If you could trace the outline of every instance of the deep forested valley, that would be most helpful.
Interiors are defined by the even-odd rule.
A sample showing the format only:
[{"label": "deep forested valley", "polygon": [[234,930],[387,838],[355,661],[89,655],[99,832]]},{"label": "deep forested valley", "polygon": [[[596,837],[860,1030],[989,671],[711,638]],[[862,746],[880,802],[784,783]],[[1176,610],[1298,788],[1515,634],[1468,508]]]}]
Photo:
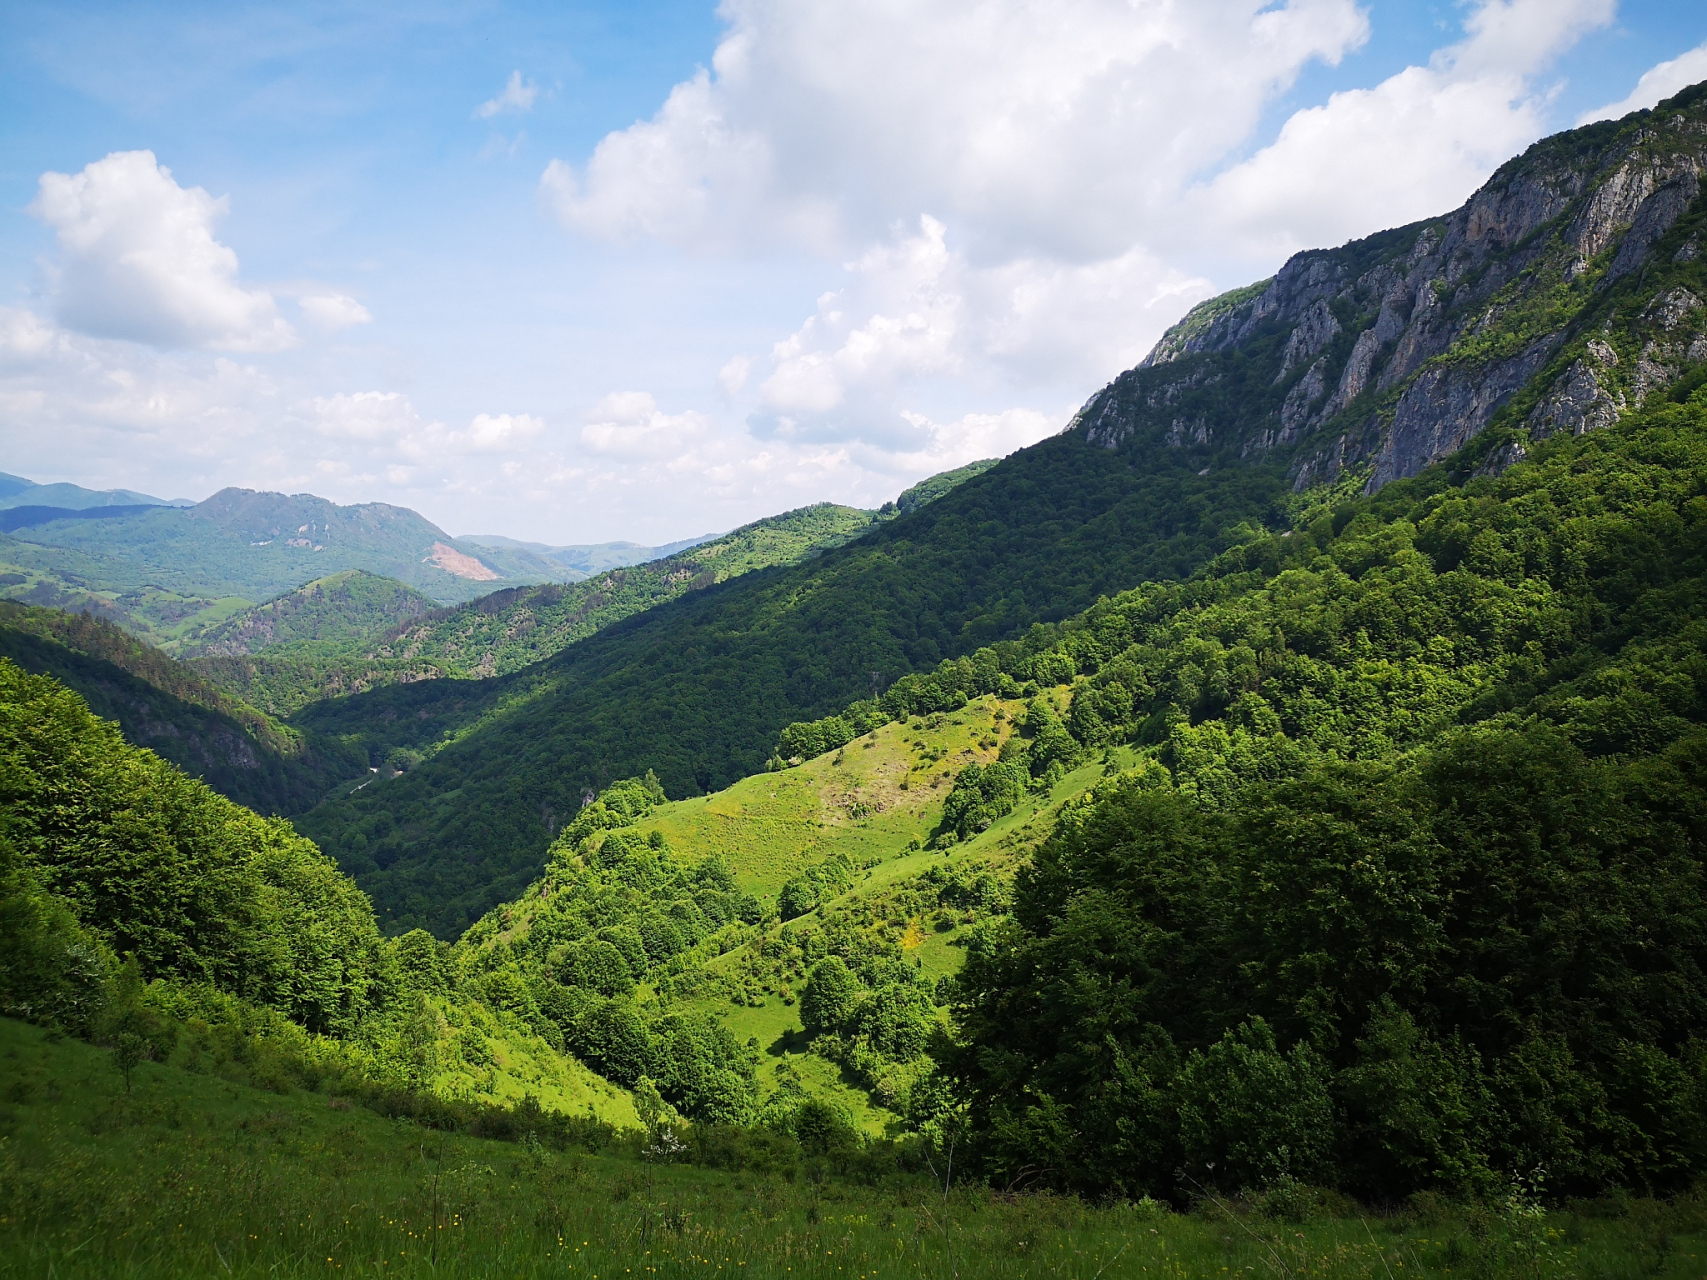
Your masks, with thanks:
[{"label": "deep forested valley", "polygon": [[[516,585],[443,599],[435,573],[353,567],[210,613],[219,583],[192,580],[185,508],[51,522],[0,613],[0,987],[13,1075],[0,1140],[42,1144],[56,1100],[43,1073],[113,1064],[111,1116],[77,1123],[153,1133],[150,1178],[209,1158],[183,1100],[216,1081],[240,1111],[256,1089],[283,1098],[268,1178],[325,1160],[324,1109],[387,1117],[420,1140],[395,1207],[428,1186],[436,1241],[447,1134],[468,1219],[494,1257],[522,1236],[560,1251],[611,1185],[647,1207],[641,1252],[680,1272],[727,1262],[729,1198],[784,1185],[777,1238],[836,1238],[875,1275],[901,1215],[934,1268],[1029,1275],[1041,1239],[1090,1280],[1130,1247],[1161,1275],[1263,1267],[1285,1274],[1607,1274],[1644,1250],[1675,1271],[1700,1232],[1707,1159],[1707,266],[1707,85],[1652,110],[1537,142],[1453,213],[1290,260],[1274,278],[1199,305],[1047,441],[922,483],[878,512],[818,504],[573,582],[530,581],[544,554],[509,550]],[[204,602],[175,632],[161,612],[44,604],[50,545],[88,558],[101,525],[125,523],[176,576],[129,588]],[[134,1204],[92,1153],[57,1163],[0,1150],[11,1241],[62,1207],[144,1225]],[[335,508],[393,540],[429,538],[395,509]],[[510,1160],[516,1218],[466,1170]],[[301,1201],[301,1219],[263,1229],[297,1242],[328,1206]],[[1327,1230],[1378,1213],[1353,1245]]]}]

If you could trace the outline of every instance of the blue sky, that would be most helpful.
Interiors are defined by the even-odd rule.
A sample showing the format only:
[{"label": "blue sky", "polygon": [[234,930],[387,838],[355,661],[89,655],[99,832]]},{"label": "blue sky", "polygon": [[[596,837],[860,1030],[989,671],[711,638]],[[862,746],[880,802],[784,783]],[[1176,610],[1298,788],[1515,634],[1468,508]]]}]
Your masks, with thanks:
[{"label": "blue sky", "polygon": [[1484,0],[1468,3],[1063,0],[1042,9],[1012,0],[730,0],[729,4],[7,5],[0,26],[0,471],[198,498],[228,483],[411,505],[450,529],[561,541],[686,537],[822,498],[874,505],[928,472],[1040,439],[1201,296],[1269,274],[1289,252],[1452,208],[1506,155],[1611,103],[1637,106],[1707,74],[1707,6],[1654,0]]}]

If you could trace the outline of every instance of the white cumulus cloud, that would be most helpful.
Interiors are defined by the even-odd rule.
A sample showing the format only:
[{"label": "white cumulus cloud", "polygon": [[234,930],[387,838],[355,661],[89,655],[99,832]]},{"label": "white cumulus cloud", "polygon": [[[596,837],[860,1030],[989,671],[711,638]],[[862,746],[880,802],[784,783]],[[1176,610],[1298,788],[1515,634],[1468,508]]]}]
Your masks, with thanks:
[{"label": "white cumulus cloud", "polygon": [[507,111],[525,112],[530,111],[536,99],[538,90],[536,85],[525,83],[521,71],[512,72],[504,88],[495,97],[480,104],[473,113],[476,119],[490,119]]},{"label": "white cumulus cloud", "polygon": [[342,294],[308,294],[298,297],[298,304],[305,315],[321,328],[328,331],[338,331],[371,322],[373,318],[371,312],[356,299]]},{"label": "white cumulus cloud", "polygon": [[29,211],[55,229],[61,250],[55,309],[62,324],[90,335],[144,342],[162,348],[201,348],[232,351],[273,351],[296,345],[297,338],[266,290],[246,288],[239,282],[237,254],[214,237],[214,227],[228,206],[199,187],[182,188],[151,151],[114,152],[73,175],[45,172]]},{"label": "white cumulus cloud", "polygon": [[537,439],[544,433],[546,423],[541,418],[526,414],[483,414],[475,415],[466,431],[452,434],[452,442],[455,446],[471,452],[494,453],[512,451]]},{"label": "white cumulus cloud", "polygon": [[711,424],[705,416],[693,410],[673,415],[661,411],[651,393],[626,391],[608,394],[591,410],[579,436],[582,446],[594,454],[637,459],[670,460],[680,464],[685,449],[706,435]]},{"label": "white cumulus cloud", "polygon": [[1613,20],[1616,0],[1487,0],[1467,16],[1466,39],[1437,51],[1425,66],[1410,66],[1374,87],[1334,93],[1326,104],[1298,111],[1285,122],[1275,142],[1196,191],[1184,204],[1198,224],[1235,237],[1248,251],[1276,260],[1300,248],[1330,244],[1439,213],[1459,205],[1498,165],[1545,131],[1545,98],[1532,79],[1586,32]]},{"label": "white cumulus cloud", "polygon": [[331,438],[372,443],[401,443],[418,434],[424,423],[405,394],[394,392],[364,391],[314,397],[307,403],[304,416],[311,427],[320,434]]},{"label": "white cumulus cloud", "polygon": [[1651,107],[1691,85],[1707,79],[1707,42],[1672,59],[1658,63],[1642,75],[1632,92],[1621,100],[1585,113],[1578,121],[1579,125],[1606,119],[1617,119],[1631,112]]},{"label": "white cumulus cloud", "polygon": [[649,235],[690,244],[765,247],[780,235],[818,247],[856,246],[926,212],[960,229],[975,253],[1042,253],[1085,260],[1121,253],[1158,197],[1249,135],[1267,103],[1313,60],[1335,61],[1367,39],[1367,18],[1352,0],[1197,0],[1062,0],[1047,6],[1008,0],[953,0],[925,7],[842,0],[730,0],[721,9],[730,25],[707,70],[676,86],[653,118],[606,136],[583,167],[554,160],[543,177],[544,191],[567,227],[606,237]]},{"label": "white cumulus cloud", "polygon": [[[922,9],[872,0],[725,0],[726,32],[709,67],[675,86],[653,117],[605,136],[581,165],[554,159],[540,180],[545,199],[567,230],[607,240],[657,239],[705,253],[817,252],[830,278],[814,312],[759,360],[737,355],[717,377],[724,399],[741,406],[756,439],[915,456],[935,440],[918,405],[956,386],[987,406],[1008,385],[1017,422],[1042,423],[1039,388],[1091,388],[1135,363],[1164,328],[1201,297],[1272,270],[1296,248],[1333,243],[1454,207],[1499,163],[1545,131],[1549,67],[1566,48],[1612,19],[1616,0],[1476,0],[1464,7],[1460,37],[1381,83],[1293,113],[1269,144],[1247,155],[1265,112],[1311,62],[1335,63],[1368,39],[1369,16],[1354,0],[1064,0],[1046,7],[1015,0],[948,0]],[[1211,262],[1233,278],[1210,281],[1196,264]],[[627,438],[603,426],[583,440]]]}]

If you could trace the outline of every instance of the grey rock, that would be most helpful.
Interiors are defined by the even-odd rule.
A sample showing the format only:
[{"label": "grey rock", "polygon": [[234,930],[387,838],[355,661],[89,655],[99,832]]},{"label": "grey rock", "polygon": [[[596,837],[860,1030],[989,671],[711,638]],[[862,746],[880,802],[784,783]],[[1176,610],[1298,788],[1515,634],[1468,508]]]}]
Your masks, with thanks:
[{"label": "grey rock", "polygon": [[1630,380],[1631,397],[1638,403],[1677,380],[1688,367],[1707,357],[1707,335],[1702,332],[1704,316],[1702,301],[1688,289],[1677,285],[1652,301],[1640,318],[1658,330],[1644,345]]},{"label": "grey rock", "polygon": [[1566,231],[1566,237],[1583,259],[1592,259],[1609,246],[1620,230],[1633,222],[1637,211],[1657,186],[1655,170],[1650,163],[1632,158],[1627,160],[1605,178]]},{"label": "grey rock", "polygon": [[1493,414],[1543,366],[1561,341],[1558,335],[1546,335],[1512,358],[1483,365],[1453,364],[1438,365],[1425,369],[1400,396],[1384,445],[1378,453],[1366,491],[1373,492],[1390,481],[1415,475],[1431,464],[1455,452],[1487,425]]},{"label": "grey rock", "polygon": [[1283,381],[1299,364],[1318,353],[1341,332],[1341,326],[1332,313],[1325,299],[1318,299],[1303,312],[1287,342],[1283,355],[1282,366],[1276,382]]},{"label": "grey rock", "polygon": [[1578,435],[1615,424],[1625,405],[1624,396],[1602,382],[1601,373],[1619,363],[1616,354],[1603,340],[1595,339],[1589,343],[1588,352],[1570,365],[1557,379],[1528,417],[1527,424],[1532,438],[1538,440],[1562,432]]},{"label": "grey rock", "polygon": [[1524,459],[1527,455],[1527,450],[1522,442],[1513,440],[1505,443],[1492,450],[1474,470],[1473,475],[1480,477],[1497,476]]},{"label": "grey rock", "polygon": [[1609,280],[1617,279],[1638,269],[1647,259],[1656,243],[1700,194],[1700,185],[1695,173],[1687,172],[1672,179],[1641,203],[1608,273]]},{"label": "grey rock", "polygon": [[1688,289],[1681,286],[1675,286],[1652,301],[1642,314],[1642,319],[1667,331],[1675,331],[1691,313],[1701,309],[1703,305],[1701,299]]},{"label": "grey rock", "polygon": [[1107,389],[1087,403],[1068,425],[1064,432],[1072,432],[1082,427],[1087,444],[1111,450],[1116,449],[1131,432],[1132,426],[1120,412],[1116,399]]},{"label": "grey rock", "polygon": [[1170,425],[1166,437],[1167,444],[1172,447],[1183,447],[1189,444],[1206,445],[1211,437],[1211,430],[1206,421],[1200,418],[1191,420],[1175,418]]},{"label": "grey rock", "polygon": [[1310,410],[1326,393],[1326,358],[1318,358],[1288,393],[1280,411],[1281,428],[1278,443],[1289,443],[1297,439],[1300,432],[1310,419]]},{"label": "grey rock", "polygon": [[1324,419],[1333,415],[1359,396],[1369,385],[1374,363],[1383,345],[1373,326],[1360,334],[1349,357],[1334,395],[1324,410]]}]

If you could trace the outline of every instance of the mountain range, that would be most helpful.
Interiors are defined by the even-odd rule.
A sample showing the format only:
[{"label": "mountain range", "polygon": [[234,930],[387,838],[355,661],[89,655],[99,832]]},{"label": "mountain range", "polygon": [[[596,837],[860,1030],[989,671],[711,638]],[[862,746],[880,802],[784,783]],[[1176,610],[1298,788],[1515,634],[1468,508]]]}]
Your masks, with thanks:
[{"label": "mountain range", "polygon": [[[175,627],[181,662],[92,617],[4,605],[6,857],[28,872],[5,919],[65,917],[60,955],[131,948],[201,1025],[276,1017],[324,1036],[294,1070],[370,1072],[376,1089],[498,1102],[537,1087],[557,1106],[645,1121],[652,1148],[728,1152],[735,1126],[812,1142],[841,1126],[911,1134],[921,1161],[949,1153],[988,1181],[1139,1204],[1312,1187],[1435,1214],[1454,1202],[1524,1205],[1513,1174],[1543,1168],[1554,1196],[1679,1194],[1707,1173],[1702,926],[1707,908],[1707,266],[1707,84],[1642,113],[1545,139],[1501,168],[1457,211],[1289,260],[1273,277],[1196,306],[1050,440],[924,483],[876,513],[821,504],[571,584],[457,576],[520,572],[553,551],[448,541],[413,512],[228,492],[194,508],[19,526],[0,553],[44,558],[23,592],[85,564],[135,562],[151,590],[211,599],[205,564],[247,587],[317,574]],[[134,748],[148,739],[183,771],[295,817],[262,825]],[[66,1009],[80,969],[43,962],[29,971]],[[422,566],[488,592],[449,599]],[[399,572],[335,562],[358,547]],[[289,983],[278,958],[320,948]]]},{"label": "mountain range", "polygon": [[98,491],[63,482],[41,484],[22,477],[0,472],[0,510],[22,507],[75,510],[120,506],[173,506],[180,507],[194,505],[189,499],[162,500],[136,491],[120,489]]}]

